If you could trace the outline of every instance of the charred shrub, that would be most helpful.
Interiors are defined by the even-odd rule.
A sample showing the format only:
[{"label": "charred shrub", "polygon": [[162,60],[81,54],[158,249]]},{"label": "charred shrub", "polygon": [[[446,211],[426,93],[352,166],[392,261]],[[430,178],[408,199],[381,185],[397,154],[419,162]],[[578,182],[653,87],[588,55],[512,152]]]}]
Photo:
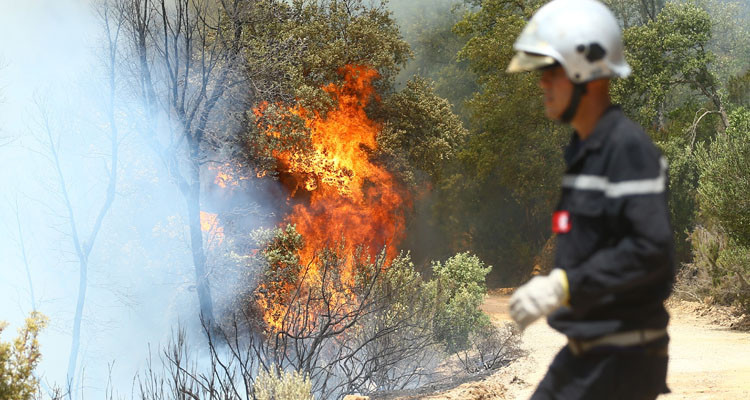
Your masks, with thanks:
[{"label": "charred shrub", "polygon": [[458,353],[458,357],[466,372],[471,373],[481,372],[480,371],[497,369],[506,366],[524,354],[520,347],[520,334],[516,325],[511,323],[506,323],[501,326],[496,326],[492,324],[484,325],[474,330],[469,336],[469,347]]}]

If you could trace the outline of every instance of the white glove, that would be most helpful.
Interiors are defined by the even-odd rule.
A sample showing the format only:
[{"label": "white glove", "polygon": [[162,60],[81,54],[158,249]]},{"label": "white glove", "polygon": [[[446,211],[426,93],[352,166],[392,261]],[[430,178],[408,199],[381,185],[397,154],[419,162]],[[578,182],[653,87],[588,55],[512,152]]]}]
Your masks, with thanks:
[{"label": "white glove", "polygon": [[556,268],[552,270],[548,276],[537,276],[533,278],[527,283],[518,288],[512,296],[510,302],[510,315],[522,330],[539,318],[548,314],[567,302],[569,297],[567,276],[564,270]]}]

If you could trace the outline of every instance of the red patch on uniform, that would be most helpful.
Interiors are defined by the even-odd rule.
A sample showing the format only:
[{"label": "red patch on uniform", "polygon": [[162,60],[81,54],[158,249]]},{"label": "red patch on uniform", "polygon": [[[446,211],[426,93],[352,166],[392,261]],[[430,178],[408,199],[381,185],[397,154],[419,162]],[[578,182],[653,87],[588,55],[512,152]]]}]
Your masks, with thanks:
[{"label": "red patch on uniform", "polygon": [[553,214],[552,223],[552,229],[554,233],[559,234],[563,233],[567,233],[571,230],[571,226],[570,215],[568,211],[557,211]]}]

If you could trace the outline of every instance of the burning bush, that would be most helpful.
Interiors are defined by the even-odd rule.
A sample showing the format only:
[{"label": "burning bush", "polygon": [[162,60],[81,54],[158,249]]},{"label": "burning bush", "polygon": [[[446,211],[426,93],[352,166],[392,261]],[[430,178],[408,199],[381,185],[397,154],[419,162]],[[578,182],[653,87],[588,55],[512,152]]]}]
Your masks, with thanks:
[{"label": "burning bush", "polygon": [[[389,263],[385,249],[373,258],[360,246],[353,256],[345,254],[346,244],[321,250],[309,264],[301,265],[297,257],[300,235],[290,226],[285,229],[278,229],[266,248],[258,254],[266,259],[265,275],[257,288],[263,299],[273,298],[283,302],[277,304],[272,325],[268,325],[263,335],[268,341],[262,353],[280,367],[309,373],[316,391],[325,397],[354,392],[364,393],[413,387],[430,381],[435,367],[451,353],[469,348],[474,344],[468,339],[475,331],[492,329],[488,318],[479,308],[485,293],[484,278],[489,270],[477,257],[466,253],[459,254],[442,263],[433,263],[435,279],[426,282],[416,270],[407,253],[401,253]],[[352,275],[343,280],[341,273],[352,259]],[[306,279],[312,264],[317,265],[318,279]]]},{"label": "burning bush", "polygon": [[[414,388],[434,381],[447,371],[457,374],[462,366],[445,362],[457,350],[467,372],[504,366],[516,355],[515,332],[497,330],[479,309],[485,292],[484,277],[489,269],[475,256],[463,252],[444,262],[433,263],[434,278],[426,281],[415,268],[408,253],[401,253],[389,261],[385,248],[373,256],[367,247],[354,245],[354,254],[347,254],[348,244],[341,243],[315,250],[312,260],[304,263],[299,255],[309,245],[291,224],[281,228],[255,232],[257,252],[241,260],[258,272],[257,290],[246,292],[241,307],[231,307],[235,312],[220,319],[218,324],[204,327],[209,349],[208,361],[199,365],[188,359],[189,350],[182,335],[164,354],[164,371],[147,371],[142,399],[160,399],[155,393],[191,391],[203,399],[239,399],[260,398],[258,387],[267,377],[293,374],[308,377],[311,391],[318,399],[336,399],[352,393],[371,394],[377,392]],[[317,275],[310,279],[312,267]],[[262,308],[272,306],[270,313]]]},{"label": "burning bush", "polygon": [[[283,236],[296,242],[294,255],[299,261],[299,268],[280,260],[274,260],[274,245],[265,251],[270,263],[266,273],[268,279],[261,283],[256,294],[257,304],[268,326],[279,331],[291,304],[289,296],[293,287],[299,283],[297,297],[311,301],[317,292],[329,290],[332,304],[348,311],[347,300],[356,294],[358,268],[379,257],[378,252],[384,248],[380,267],[385,268],[396,255],[396,247],[403,238],[405,230],[405,215],[412,206],[409,194],[392,173],[372,160],[381,124],[370,119],[364,109],[377,97],[372,82],[380,75],[374,69],[363,66],[347,65],[340,70],[344,83],[326,85],[323,89],[336,103],[326,114],[297,105],[287,107],[289,121],[283,118],[270,121],[265,117],[271,105],[264,103],[254,110],[258,127],[268,137],[284,142],[290,134],[286,131],[302,123],[310,135],[307,148],[288,146],[274,146],[270,152],[277,161],[277,172],[282,183],[288,191],[291,211],[285,218],[285,222],[294,226],[301,237]],[[317,300],[306,304],[315,311]],[[323,281],[331,287],[320,288]],[[328,275],[336,275],[336,279],[326,279]],[[319,252],[326,248],[333,251]]]},{"label": "burning bush", "polygon": [[[433,282],[424,282],[406,253],[399,255],[388,264],[385,249],[372,258],[364,247],[357,247],[353,255],[345,253],[347,246],[341,243],[335,247],[318,250],[313,260],[304,265],[294,263],[297,246],[283,246],[299,237],[292,227],[278,231],[262,254],[266,259],[266,271],[256,293],[265,305],[267,299],[284,300],[275,306],[272,319],[263,334],[267,341],[262,353],[280,367],[302,371],[310,375],[316,392],[325,398],[352,392],[368,393],[379,390],[394,390],[417,385],[431,374],[443,354],[434,333],[434,323],[443,305],[448,303],[447,292]],[[312,265],[316,268],[317,278],[308,279]],[[345,277],[341,271],[350,271]]]}]

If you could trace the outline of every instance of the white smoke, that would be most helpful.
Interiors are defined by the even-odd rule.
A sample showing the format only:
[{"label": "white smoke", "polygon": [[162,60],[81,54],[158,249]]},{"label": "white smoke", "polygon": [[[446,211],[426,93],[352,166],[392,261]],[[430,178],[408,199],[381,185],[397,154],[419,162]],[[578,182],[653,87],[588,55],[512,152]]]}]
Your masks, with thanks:
[{"label": "white smoke", "polygon": [[[32,309],[30,285],[22,255],[15,214],[19,215],[36,307],[51,319],[40,340],[43,357],[37,374],[50,385],[64,385],[71,344],[72,323],[78,292],[79,270],[70,235],[70,227],[57,176],[45,143],[44,115],[59,145],[60,160],[82,240],[87,238],[104,199],[110,153],[106,112],[108,86],[104,66],[103,25],[90,1],[58,0],[0,0],[0,103],[0,137],[13,140],[0,148],[0,188],[0,319],[11,323],[1,339],[8,341]],[[114,386],[123,395],[129,394],[134,375],[145,366],[150,345],[154,353],[171,337],[179,319],[196,329],[197,298],[191,288],[194,278],[184,219],[185,205],[160,163],[132,127],[132,93],[127,93],[122,76],[119,80],[116,103],[121,142],[117,196],[97,238],[89,262],[88,287],[82,327],[78,380],[72,384],[79,396],[102,398],[111,371]]]}]

